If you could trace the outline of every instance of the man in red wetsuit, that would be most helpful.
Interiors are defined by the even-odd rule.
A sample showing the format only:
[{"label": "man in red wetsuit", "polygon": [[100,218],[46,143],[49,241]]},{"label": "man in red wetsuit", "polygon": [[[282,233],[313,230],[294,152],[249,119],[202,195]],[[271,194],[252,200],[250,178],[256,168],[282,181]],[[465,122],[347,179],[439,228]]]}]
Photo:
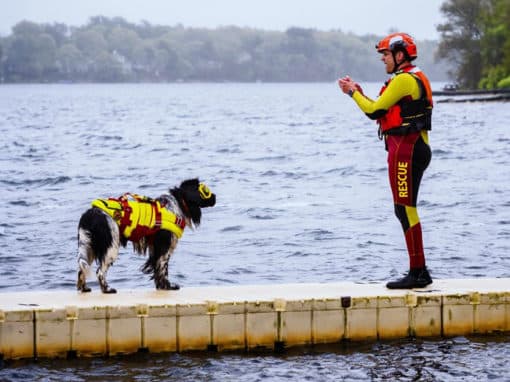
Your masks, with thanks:
[{"label": "man in red wetsuit", "polygon": [[347,76],[338,80],[338,84],[343,92],[351,96],[358,106],[369,118],[377,120],[379,127],[379,136],[384,139],[388,157],[389,178],[394,201],[395,213],[403,228],[410,262],[410,270],[402,279],[388,282],[386,286],[391,289],[402,289],[421,288],[431,284],[432,280],[425,264],[421,226],[416,207],[418,192],[422,176],[431,159],[431,151],[429,145],[428,132],[431,128],[432,103],[432,94],[429,81],[420,69],[411,63],[417,56],[417,49],[413,38],[405,33],[393,33],[381,40],[376,47],[386,68],[386,72],[393,75],[384,85],[377,99],[373,100],[364,95],[360,86]]}]

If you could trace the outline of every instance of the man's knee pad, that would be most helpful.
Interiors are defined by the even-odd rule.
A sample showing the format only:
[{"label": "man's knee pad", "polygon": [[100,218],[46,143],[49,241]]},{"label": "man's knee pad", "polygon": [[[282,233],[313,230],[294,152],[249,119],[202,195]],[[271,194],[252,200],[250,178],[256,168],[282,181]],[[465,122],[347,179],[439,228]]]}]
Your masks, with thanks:
[{"label": "man's knee pad", "polygon": [[405,233],[409,228],[414,226],[420,222],[416,207],[395,204],[395,214],[401,223],[403,229]]}]

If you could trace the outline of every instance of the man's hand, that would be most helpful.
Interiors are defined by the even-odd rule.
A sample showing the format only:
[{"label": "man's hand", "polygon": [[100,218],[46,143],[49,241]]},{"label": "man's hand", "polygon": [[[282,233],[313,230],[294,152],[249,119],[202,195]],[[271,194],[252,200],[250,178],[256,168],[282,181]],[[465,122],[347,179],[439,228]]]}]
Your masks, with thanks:
[{"label": "man's hand", "polygon": [[363,92],[359,84],[353,81],[349,76],[344,76],[346,77],[341,78],[338,80],[338,84],[342,91],[346,94],[352,95],[353,92],[357,90],[358,91],[363,94]]}]

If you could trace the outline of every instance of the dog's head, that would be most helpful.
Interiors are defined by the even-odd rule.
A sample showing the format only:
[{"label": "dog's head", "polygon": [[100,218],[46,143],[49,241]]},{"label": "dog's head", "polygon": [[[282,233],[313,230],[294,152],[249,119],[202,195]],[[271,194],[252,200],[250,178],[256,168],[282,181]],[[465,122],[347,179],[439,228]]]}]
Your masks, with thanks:
[{"label": "dog's head", "polygon": [[181,186],[171,189],[170,188],[170,193],[176,198],[182,211],[193,223],[196,227],[200,224],[201,216],[201,208],[211,207],[215,205],[216,201],[216,195],[212,193],[205,183],[201,183],[198,178],[182,181]]}]

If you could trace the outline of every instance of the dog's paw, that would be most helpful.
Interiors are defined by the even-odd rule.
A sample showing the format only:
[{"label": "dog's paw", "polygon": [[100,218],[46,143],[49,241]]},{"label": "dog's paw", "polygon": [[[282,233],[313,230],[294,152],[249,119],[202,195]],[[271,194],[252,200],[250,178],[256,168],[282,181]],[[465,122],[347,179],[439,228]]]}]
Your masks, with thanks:
[{"label": "dog's paw", "polygon": [[103,293],[108,294],[113,294],[117,293],[116,289],[108,287],[102,291]]},{"label": "dog's paw", "polygon": [[84,286],[78,289],[80,291],[78,292],[85,293],[91,292],[91,288],[86,286]]},{"label": "dog's paw", "polygon": [[168,281],[166,281],[166,282],[156,287],[157,290],[179,290],[180,288],[179,284],[175,283],[172,283]]}]

